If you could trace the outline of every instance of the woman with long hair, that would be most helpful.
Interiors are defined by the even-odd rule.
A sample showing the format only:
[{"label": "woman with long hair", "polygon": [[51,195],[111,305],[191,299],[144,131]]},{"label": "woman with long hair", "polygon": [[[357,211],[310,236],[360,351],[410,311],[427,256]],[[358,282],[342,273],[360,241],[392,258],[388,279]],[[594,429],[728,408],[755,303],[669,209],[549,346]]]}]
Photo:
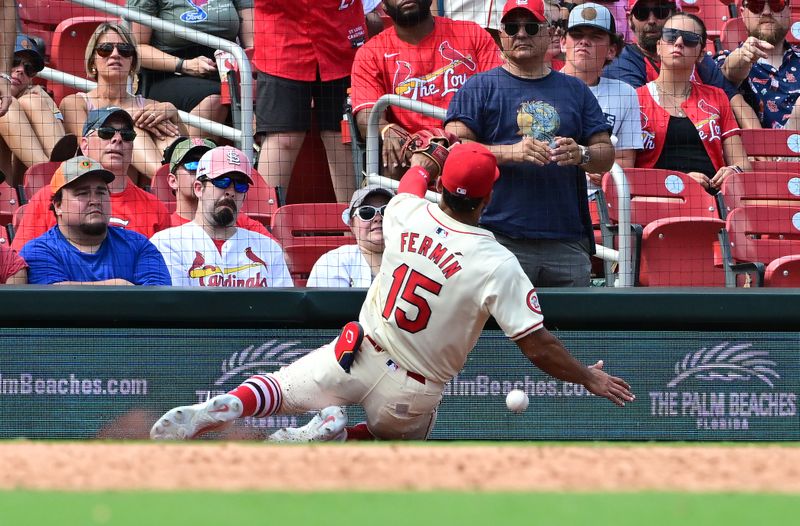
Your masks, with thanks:
[{"label": "woman with long hair", "polygon": [[700,18],[688,13],[676,13],[666,20],[661,37],[657,44],[657,52],[661,61],[660,73],[656,80],[637,89],[641,110],[644,148],[637,153],[635,167],[670,169],[685,172],[712,193],[717,191],[726,177],[733,173],[751,169],[739,135],[740,131],[727,97],[722,90],[694,81],[695,65],[702,60],[707,36],[705,25]]},{"label": "woman with long hair", "polygon": [[87,45],[85,63],[88,75],[97,82],[96,88],[86,93],[79,93],[65,97],[60,104],[67,130],[80,136],[88,112],[92,109],[110,106],[118,106],[128,111],[133,118],[137,133],[132,162],[132,167],[145,178],[140,181],[136,174],[129,174],[137,182],[147,184],[161,165],[162,151],[177,137],[186,133],[174,104],[149,100],[140,95],[134,95],[139,63],[138,50],[133,36],[122,24],[106,22],[98,26]]}]

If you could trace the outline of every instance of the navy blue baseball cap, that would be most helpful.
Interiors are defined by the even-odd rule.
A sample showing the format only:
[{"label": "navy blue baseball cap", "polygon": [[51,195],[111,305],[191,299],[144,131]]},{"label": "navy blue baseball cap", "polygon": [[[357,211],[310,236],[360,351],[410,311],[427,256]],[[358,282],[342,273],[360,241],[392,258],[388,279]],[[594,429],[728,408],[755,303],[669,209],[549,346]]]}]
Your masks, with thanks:
[{"label": "navy blue baseball cap", "polygon": [[43,56],[41,55],[35,42],[28,36],[23,34],[22,34],[17,35],[14,54],[24,54],[31,62],[37,73],[43,70],[45,65]]},{"label": "navy blue baseball cap", "polygon": [[114,106],[104,107],[106,108],[94,109],[89,111],[84,125],[82,135],[85,136],[92,130],[103,127],[108,119],[113,116],[120,116],[125,119],[125,120],[132,129],[134,126],[134,122],[130,114],[122,108]]}]

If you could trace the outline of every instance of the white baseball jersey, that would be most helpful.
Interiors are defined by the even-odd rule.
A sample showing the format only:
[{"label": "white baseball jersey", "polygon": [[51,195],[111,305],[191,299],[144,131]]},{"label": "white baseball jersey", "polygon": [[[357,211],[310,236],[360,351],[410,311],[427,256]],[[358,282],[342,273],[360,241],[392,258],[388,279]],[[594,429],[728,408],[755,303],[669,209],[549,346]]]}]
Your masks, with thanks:
[{"label": "white baseball jersey", "polygon": [[446,215],[438,206],[411,194],[399,194],[390,201],[383,222],[385,249],[380,271],[368,292],[359,317],[365,332],[385,350],[399,366],[439,382],[447,382],[462,369],[468,355],[475,345],[488,318],[492,315],[508,337],[517,340],[543,327],[543,318],[535,289],[512,253],[498,243],[489,231],[461,223]]},{"label": "white baseball jersey", "polygon": [[254,231],[237,228],[235,234],[225,241],[219,250],[212,238],[200,226],[192,221],[180,226],[166,229],[154,234],[150,241],[156,246],[163,256],[172,278],[172,286],[237,287],[292,287],[293,285],[280,245],[272,239]]},{"label": "white baseball jersey", "polygon": [[365,258],[358,245],[343,245],[322,255],[315,263],[310,273],[306,287],[329,287],[333,288],[344,287],[368,288],[372,281],[372,272],[369,264]]}]

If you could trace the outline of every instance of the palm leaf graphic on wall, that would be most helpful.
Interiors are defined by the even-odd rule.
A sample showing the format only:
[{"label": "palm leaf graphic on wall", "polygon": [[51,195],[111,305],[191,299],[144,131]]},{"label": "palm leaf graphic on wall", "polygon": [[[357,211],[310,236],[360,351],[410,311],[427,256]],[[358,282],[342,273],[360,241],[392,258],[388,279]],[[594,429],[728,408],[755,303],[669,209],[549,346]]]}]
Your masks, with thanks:
[{"label": "palm leaf graphic on wall", "polygon": [[769,359],[769,352],[748,350],[752,347],[751,343],[732,344],[728,342],[723,342],[711,348],[704,347],[697,351],[686,354],[682,359],[675,363],[674,370],[676,375],[666,386],[673,387],[690,377],[705,381],[743,381],[755,377],[773,388],[773,379],[779,379],[780,375],[775,370],[776,362]]},{"label": "palm leaf graphic on wall", "polygon": [[272,339],[258,346],[252,345],[240,351],[235,352],[221,363],[222,376],[215,381],[215,385],[222,385],[232,378],[241,375],[265,374],[276,370],[308,352],[308,349],[296,348],[298,341],[281,341]]}]

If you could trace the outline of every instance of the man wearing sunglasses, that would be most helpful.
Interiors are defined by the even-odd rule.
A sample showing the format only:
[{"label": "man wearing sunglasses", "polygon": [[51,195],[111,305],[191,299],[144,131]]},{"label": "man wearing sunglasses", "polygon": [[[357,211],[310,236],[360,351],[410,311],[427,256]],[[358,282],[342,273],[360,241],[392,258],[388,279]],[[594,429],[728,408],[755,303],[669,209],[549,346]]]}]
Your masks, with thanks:
[{"label": "man wearing sunglasses", "polygon": [[250,175],[252,167],[246,155],[236,148],[225,146],[207,150],[198,161],[193,184],[193,191],[198,203],[194,219],[184,225],[167,229],[154,235],[151,240],[163,255],[175,286],[246,288],[289,287],[293,285],[281,247],[272,238],[236,226],[238,216],[247,193],[253,182]]},{"label": "man wearing sunglasses", "polygon": [[[357,53],[353,64],[351,97],[353,112],[362,137],[366,137],[367,123],[372,108],[378,99],[385,94],[395,94],[446,109],[454,94],[470,76],[497,66],[502,62],[497,47],[489,34],[475,23],[431,16],[431,0],[384,0],[383,5],[394,25],[368,41]],[[382,153],[383,175],[399,178],[408,166],[408,157],[402,149],[406,136],[403,132],[414,133],[424,129],[441,127],[441,121],[422,114],[394,107],[387,110],[380,120],[381,135],[383,140]]]},{"label": "man wearing sunglasses", "polygon": [[744,0],[741,4],[741,15],[749,36],[742,45],[722,59],[722,70],[733,82],[742,82],[740,89],[744,94],[746,101],[755,112],[750,121],[741,122],[743,127],[752,127],[800,129],[800,106],[797,102],[800,91],[800,46],[789,44],[786,39],[791,23],[791,13],[790,0]]},{"label": "man wearing sunglasses", "polygon": [[108,186],[116,176],[96,161],[84,156],[78,156],[61,163],[54,174],[48,189],[52,193],[51,212],[58,224],[25,245],[20,254],[29,266],[29,284],[93,285],[154,285],[169,286],[171,282],[162,257],[153,245],[141,234],[118,228],[110,228],[111,204]]},{"label": "man wearing sunglasses", "polygon": [[[167,177],[167,183],[176,197],[176,205],[174,213],[170,216],[172,227],[180,226],[194,219],[198,205],[198,201],[193,189],[197,169],[199,161],[203,154],[217,146],[213,141],[206,139],[179,137],[165,150],[162,162],[170,167]],[[236,223],[238,227],[257,232],[269,237],[273,237],[264,225],[243,213],[238,213]]]},{"label": "man wearing sunglasses", "polygon": [[[626,45],[618,57],[603,70],[603,77],[624,81],[636,89],[656,79],[660,69],[660,61],[656,52],[656,45],[661,37],[661,32],[667,18],[677,11],[676,4],[669,0],[629,0],[628,22],[635,36],[635,43]],[[723,89],[731,100],[737,95],[736,87],[726,79],[713,59],[704,55],[702,61],[696,65],[695,80]]]},{"label": "man wearing sunglasses", "polygon": [[603,173],[610,169],[614,161],[614,150],[610,138],[611,129],[595,97],[583,81],[550,69],[545,59],[552,35],[546,19],[542,0],[509,0],[504,9],[501,39],[506,62],[502,67],[473,76],[453,98],[446,117],[446,129],[464,140],[481,142],[496,155],[501,175],[495,186],[493,199],[482,215],[481,225],[493,232],[498,241],[516,255],[532,282],[537,286],[589,286],[591,267],[590,255],[595,250],[588,206],[586,173]]},{"label": "man wearing sunglasses", "polygon": [[[108,225],[135,231],[149,238],[156,232],[170,226],[169,213],[164,205],[152,194],[136,186],[128,177],[133,151],[133,140],[136,134],[132,117],[128,112],[121,108],[113,106],[91,110],[87,115],[80,140],[80,151],[85,155],[100,162],[104,167],[116,176],[109,184],[111,211]],[[55,220],[49,210],[51,196],[49,187],[45,186],[34,194],[25,209],[20,226],[13,241],[13,246],[19,250],[28,241],[42,234],[55,224]]]},{"label": "man wearing sunglasses", "polygon": [[342,219],[350,227],[357,244],[341,246],[322,255],[312,268],[307,283],[307,287],[369,287],[380,266],[384,250],[383,219],[388,202],[395,195],[392,190],[376,185],[369,185],[355,191]]}]

